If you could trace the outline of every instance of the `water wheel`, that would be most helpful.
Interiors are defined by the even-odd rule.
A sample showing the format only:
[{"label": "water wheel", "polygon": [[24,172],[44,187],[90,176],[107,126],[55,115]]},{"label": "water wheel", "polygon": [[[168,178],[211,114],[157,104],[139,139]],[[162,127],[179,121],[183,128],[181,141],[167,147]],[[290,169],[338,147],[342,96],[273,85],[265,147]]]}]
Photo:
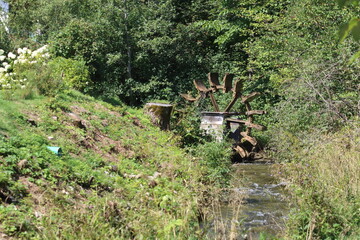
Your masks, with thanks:
[{"label": "water wheel", "polygon": [[[226,74],[223,78],[222,85],[219,81],[219,73],[208,73],[208,79],[210,87],[208,87],[200,80],[194,80],[195,87],[198,91],[198,96],[194,97],[188,94],[180,94],[184,99],[190,102],[195,102],[200,101],[206,98],[210,98],[211,103],[214,110],[213,114],[217,113],[222,116],[231,116],[224,119],[225,126],[229,129],[231,125],[238,125],[238,129],[245,128],[244,131],[236,131],[237,136],[231,137],[237,140],[236,144],[234,145],[234,149],[241,159],[253,159],[259,149],[259,144],[255,137],[252,136],[252,130],[254,129],[262,131],[266,130],[266,127],[262,125],[254,123],[255,115],[262,115],[267,113],[263,110],[252,110],[250,103],[262,94],[259,92],[254,92],[247,95],[243,95],[243,84],[242,80],[235,80],[233,85],[234,74]],[[232,98],[223,111],[220,110],[214,95],[217,92],[227,93],[232,92]],[[230,112],[230,111],[238,100],[245,105],[246,111],[240,112]]]}]

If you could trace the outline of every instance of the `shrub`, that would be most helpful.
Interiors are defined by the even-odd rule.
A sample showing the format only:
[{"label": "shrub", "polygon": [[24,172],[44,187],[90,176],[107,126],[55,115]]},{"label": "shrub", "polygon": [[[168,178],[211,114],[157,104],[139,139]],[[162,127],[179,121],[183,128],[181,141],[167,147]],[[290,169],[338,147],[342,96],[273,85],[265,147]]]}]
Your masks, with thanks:
[{"label": "shrub", "polygon": [[61,57],[57,57],[49,62],[48,64],[52,71],[51,75],[55,79],[60,78],[65,88],[72,88],[78,90],[84,90],[87,85],[88,85],[90,78],[89,70],[85,63],[85,61],[81,60],[68,59]]}]

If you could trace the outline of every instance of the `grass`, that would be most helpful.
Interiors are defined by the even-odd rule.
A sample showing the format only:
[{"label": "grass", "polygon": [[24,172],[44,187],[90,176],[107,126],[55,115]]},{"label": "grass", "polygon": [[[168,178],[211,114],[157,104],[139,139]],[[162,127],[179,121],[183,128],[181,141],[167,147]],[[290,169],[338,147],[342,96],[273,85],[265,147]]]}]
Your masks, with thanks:
[{"label": "grass", "polygon": [[358,239],[360,236],[360,152],[359,144],[360,140],[360,126],[358,120],[356,123],[343,129],[336,133],[320,136],[313,143],[309,150],[301,156],[302,161],[286,165],[287,179],[292,185],[297,208],[293,212],[289,226],[289,238],[294,239]]},{"label": "grass", "polygon": [[[74,91],[70,91],[51,98],[40,98],[32,100],[0,100],[0,236],[15,239],[197,239],[203,236],[198,220],[206,192],[212,192],[212,183],[219,181],[219,174],[226,173],[226,164],[219,170],[208,164],[200,157],[195,158],[178,147],[177,137],[169,132],[163,132],[154,127],[140,109],[132,109],[120,104],[112,105]],[[63,151],[63,156],[57,156],[48,150],[46,146],[60,146]],[[217,154],[212,148],[212,154]]]}]

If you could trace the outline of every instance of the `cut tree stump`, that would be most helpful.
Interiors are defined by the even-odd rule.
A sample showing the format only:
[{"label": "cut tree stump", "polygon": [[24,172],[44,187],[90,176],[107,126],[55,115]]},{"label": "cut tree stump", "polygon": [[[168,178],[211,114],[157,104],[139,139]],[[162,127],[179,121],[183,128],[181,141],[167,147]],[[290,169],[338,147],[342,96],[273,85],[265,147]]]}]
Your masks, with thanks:
[{"label": "cut tree stump", "polygon": [[173,105],[169,104],[155,103],[147,103],[144,108],[144,112],[150,116],[151,118],[152,123],[160,127],[161,130],[170,130],[170,117],[173,109]]}]

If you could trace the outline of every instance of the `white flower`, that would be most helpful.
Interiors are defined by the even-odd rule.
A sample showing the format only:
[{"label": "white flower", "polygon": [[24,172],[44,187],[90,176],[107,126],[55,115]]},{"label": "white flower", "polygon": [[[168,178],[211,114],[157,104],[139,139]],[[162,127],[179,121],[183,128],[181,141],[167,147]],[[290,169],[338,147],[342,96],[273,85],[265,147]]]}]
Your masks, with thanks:
[{"label": "white flower", "polygon": [[18,47],[17,52],[19,55],[23,53],[23,49],[19,48]]},{"label": "white flower", "polygon": [[10,65],[6,65],[5,68],[6,71],[12,66]]},{"label": "white flower", "polygon": [[0,68],[0,73],[6,72],[6,69],[4,68]]},{"label": "white flower", "polygon": [[31,61],[30,64],[34,64],[38,62],[36,61]]},{"label": "white flower", "polygon": [[2,64],[4,67],[8,65],[10,65],[6,62],[3,62]]},{"label": "white flower", "polygon": [[15,59],[14,64],[18,64],[18,60],[16,60]]},{"label": "white flower", "polygon": [[0,49],[0,55],[4,54],[4,50]]},{"label": "white flower", "polygon": [[4,61],[6,57],[7,56],[0,55],[0,61]]},{"label": "white flower", "polygon": [[22,84],[21,89],[23,89],[27,86],[23,85]]},{"label": "white flower", "polygon": [[16,55],[14,53],[10,52],[9,51],[8,56],[9,58],[14,59],[16,58]]}]

